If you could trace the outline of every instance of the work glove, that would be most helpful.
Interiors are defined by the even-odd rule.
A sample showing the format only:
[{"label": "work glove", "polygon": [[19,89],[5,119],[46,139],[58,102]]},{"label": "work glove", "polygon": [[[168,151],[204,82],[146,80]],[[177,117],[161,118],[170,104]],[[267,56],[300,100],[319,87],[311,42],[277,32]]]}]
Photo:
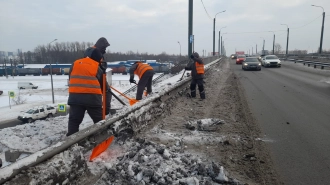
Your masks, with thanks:
[{"label": "work glove", "polygon": [[136,84],[136,81],[133,79],[128,80],[131,82],[129,83],[133,83]]},{"label": "work glove", "polygon": [[192,53],[190,56],[191,59],[194,59],[195,57]]}]

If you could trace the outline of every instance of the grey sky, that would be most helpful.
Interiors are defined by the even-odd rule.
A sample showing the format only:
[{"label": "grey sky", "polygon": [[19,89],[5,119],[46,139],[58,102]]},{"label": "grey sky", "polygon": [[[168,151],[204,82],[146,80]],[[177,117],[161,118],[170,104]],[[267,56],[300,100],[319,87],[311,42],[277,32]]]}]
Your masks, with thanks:
[{"label": "grey sky", "polygon": [[[181,44],[181,55],[188,54],[188,0],[55,0],[0,0],[0,51],[15,51],[20,48],[24,51],[32,50],[39,45],[45,45],[56,38],[60,42],[70,42],[79,41],[94,42],[100,37],[106,37],[111,44],[109,48],[111,52],[123,52],[132,51],[147,52],[151,54],[157,54],[164,52],[171,54],[180,54],[180,48],[178,40]],[[213,19],[216,13],[225,10],[227,11],[216,16],[216,52],[218,47],[218,37],[220,28],[225,27],[221,31],[223,37],[228,55],[238,50],[248,51],[254,49],[257,43],[259,52],[262,47],[262,36],[265,40],[265,49],[272,50],[273,33],[268,31],[274,31],[276,35],[276,43],[281,44],[283,50],[286,46],[286,27],[279,24],[288,24],[290,31],[289,50],[298,49],[304,49],[315,52],[319,46],[320,40],[322,17],[322,8],[312,7],[311,4],[322,6],[326,12],[323,45],[323,49],[330,49],[330,0],[203,0],[207,13],[205,11],[201,0],[194,0],[193,33],[195,37],[195,50],[202,55],[204,49],[208,53],[213,51]],[[260,32],[258,33],[241,33],[243,32]]]}]

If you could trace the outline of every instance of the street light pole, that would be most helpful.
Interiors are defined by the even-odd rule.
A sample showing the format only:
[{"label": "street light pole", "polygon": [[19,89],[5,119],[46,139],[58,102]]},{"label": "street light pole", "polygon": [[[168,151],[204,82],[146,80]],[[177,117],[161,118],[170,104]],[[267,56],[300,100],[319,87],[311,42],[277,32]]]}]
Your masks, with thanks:
[{"label": "street light pole", "polygon": [[325,14],[324,10],[322,6],[311,5],[311,6],[318,7],[322,8],[323,12],[322,15],[323,13],[323,17],[321,31],[321,36],[320,41],[319,54],[323,53],[322,52],[322,48],[323,38],[324,26]]},{"label": "street light pole", "polygon": [[273,56],[274,54],[274,50],[275,46],[274,48],[275,44],[275,33],[273,31],[269,31],[269,32],[273,32]]},{"label": "street light pole", "polygon": [[[52,72],[52,68],[51,61],[49,61],[50,67],[51,82],[52,94],[52,99],[53,105],[55,103],[54,100],[54,94],[53,83]],[[58,40],[56,39],[55,39],[48,44],[50,47],[50,44]]]},{"label": "street light pole", "polygon": [[180,60],[181,58],[181,45],[179,41],[178,42],[179,46],[180,44]]},{"label": "street light pole", "polygon": [[287,24],[280,24],[282,25],[286,25],[287,27],[287,40],[286,51],[286,55],[288,55],[288,49],[289,35],[289,29]]},{"label": "street light pole", "polygon": [[221,33],[220,35],[222,29],[225,28],[226,28],[226,26],[221,28],[220,27],[219,36],[219,44],[218,48],[219,52],[218,50],[220,56],[220,53],[222,56],[222,51],[220,50],[223,50],[219,48],[221,48],[220,43],[220,37]]},{"label": "street light pole", "polygon": [[214,18],[213,25],[213,57],[215,54],[215,24],[216,16],[217,14],[225,12],[227,10],[222,11],[217,13],[216,13]]},{"label": "street light pole", "polygon": [[259,37],[263,39],[263,46],[262,51],[262,55],[265,55],[264,51],[265,39],[263,37]]}]

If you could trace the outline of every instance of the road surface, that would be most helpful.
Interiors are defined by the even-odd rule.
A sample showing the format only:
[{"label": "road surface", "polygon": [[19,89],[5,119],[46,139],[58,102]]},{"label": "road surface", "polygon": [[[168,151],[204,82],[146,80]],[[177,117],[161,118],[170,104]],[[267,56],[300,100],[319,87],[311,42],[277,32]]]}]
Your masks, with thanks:
[{"label": "road surface", "polygon": [[236,65],[233,59],[230,66],[239,79],[245,91],[248,103],[264,134],[263,140],[268,141],[271,153],[277,170],[285,184],[329,184],[330,180],[330,110],[330,71],[310,68],[297,64],[286,62],[283,63],[281,68],[264,68],[260,71],[243,71],[240,65]]}]

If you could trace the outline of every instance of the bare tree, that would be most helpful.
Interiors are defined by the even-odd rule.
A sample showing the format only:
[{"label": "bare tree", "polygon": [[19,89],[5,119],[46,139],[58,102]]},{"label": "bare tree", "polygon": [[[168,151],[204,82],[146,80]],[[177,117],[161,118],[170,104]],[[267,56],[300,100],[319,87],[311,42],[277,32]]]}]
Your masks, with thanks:
[{"label": "bare tree", "polygon": [[274,50],[275,54],[280,54],[281,52],[282,46],[278,43],[276,43],[274,47],[275,52]]}]

